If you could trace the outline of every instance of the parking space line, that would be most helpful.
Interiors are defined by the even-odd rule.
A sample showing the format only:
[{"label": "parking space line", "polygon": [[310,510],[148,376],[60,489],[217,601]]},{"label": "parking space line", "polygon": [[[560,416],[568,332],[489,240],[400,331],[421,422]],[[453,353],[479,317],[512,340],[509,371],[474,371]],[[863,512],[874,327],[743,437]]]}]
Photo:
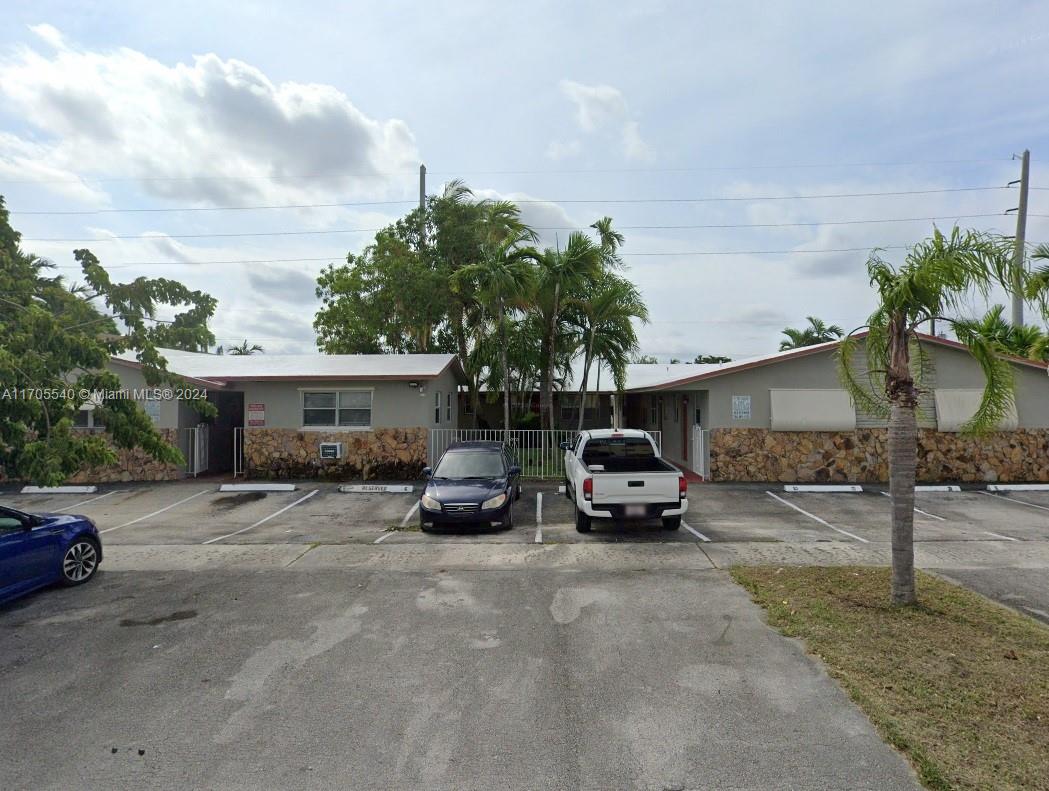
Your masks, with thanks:
[{"label": "parking space line", "polygon": [[537,492],[536,507],[536,518],[537,528],[534,540],[534,543],[539,544],[543,544],[542,529],[542,492]]},{"label": "parking space line", "polygon": [[248,531],[263,524],[273,518],[287,511],[293,507],[309,499],[313,496],[318,493],[319,489],[315,489],[294,502],[263,518],[251,525],[240,530],[202,542],[205,546],[219,541]]},{"label": "parking space line", "polygon": [[417,500],[401,521],[401,527],[406,526],[408,522],[418,510],[420,505],[421,500]]},{"label": "parking space line", "polygon": [[[941,521],[947,521],[946,518],[924,511],[916,507],[912,508],[915,512],[934,519]],[[883,491],[880,493],[887,497],[891,497],[891,493]]]},{"label": "parking space line", "polygon": [[393,530],[385,532],[372,543],[374,544],[378,544],[385,540],[393,534]]},{"label": "parking space line", "polygon": [[178,501],[158,510],[120,525],[100,531],[100,533],[106,533],[132,525],[150,518],[165,512],[175,507],[214,490],[211,489],[205,489],[195,494]]},{"label": "parking space line", "polygon": [[117,491],[113,491],[85,500],[84,500],[62,508],[54,509],[55,513],[62,512],[88,504],[112,495],[117,493]]},{"label": "parking space line", "polygon": [[687,523],[682,520],[681,525],[687,530],[698,538],[704,542],[712,542],[709,538],[700,532],[691,527]]},{"label": "parking space line", "polygon": [[989,531],[982,531],[986,534],[999,539],[1011,541],[1019,541],[1019,539],[1013,537],[1007,536]]},{"label": "parking space line", "polygon": [[999,499],[1027,506],[1033,508],[1041,510],[1049,511],[1049,507],[1027,502],[1010,497],[999,494],[978,490],[978,493]]},{"label": "parking space line", "polygon": [[766,494],[783,504],[799,512],[813,520],[839,533],[847,536],[863,543],[870,543],[868,540],[834,526],[821,518],[778,496],[770,491],[766,491]]}]

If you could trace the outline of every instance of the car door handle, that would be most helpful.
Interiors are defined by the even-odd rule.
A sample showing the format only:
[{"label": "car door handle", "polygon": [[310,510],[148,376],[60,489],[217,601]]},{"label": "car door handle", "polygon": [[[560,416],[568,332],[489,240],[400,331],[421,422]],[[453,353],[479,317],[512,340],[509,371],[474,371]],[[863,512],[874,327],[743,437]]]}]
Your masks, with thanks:
[{"label": "car door handle", "polygon": [[637,481],[628,481],[628,487],[644,487],[645,483],[642,479]]}]

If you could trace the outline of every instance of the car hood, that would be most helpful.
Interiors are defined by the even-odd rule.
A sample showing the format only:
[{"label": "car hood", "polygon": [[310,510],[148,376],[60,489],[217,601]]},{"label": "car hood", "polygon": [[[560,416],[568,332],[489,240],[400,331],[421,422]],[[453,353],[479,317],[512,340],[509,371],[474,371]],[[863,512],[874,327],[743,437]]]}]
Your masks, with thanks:
[{"label": "car hood", "polygon": [[443,503],[453,502],[474,503],[480,503],[492,496],[502,492],[505,488],[505,479],[483,479],[467,480],[444,479],[440,480],[431,480],[426,487],[426,494]]},{"label": "car hood", "polygon": [[43,519],[45,524],[51,526],[57,526],[76,523],[91,523],[87,517],[80,515],[57,513],[37,513],[35,515]]}]

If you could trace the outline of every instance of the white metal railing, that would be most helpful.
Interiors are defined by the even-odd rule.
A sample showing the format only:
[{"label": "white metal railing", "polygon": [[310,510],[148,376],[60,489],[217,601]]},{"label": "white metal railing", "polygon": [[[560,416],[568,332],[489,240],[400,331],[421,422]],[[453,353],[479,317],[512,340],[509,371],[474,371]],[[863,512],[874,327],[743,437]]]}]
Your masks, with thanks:
[{"label": "white metal railing", "polygon": [[692,456],[692,463],[691,467],[693,471],[702,476],[705,480],[709,480],[710,456],[710,430],[703,430],[696,426],[693,431]]},{"label": "white metal railing", "polygon": [[[560,442],[573,441],[578,434],[576,430],[511,430],[507,439],[507,432],[500,429],[430,429],[429,452],[429,466],[433,467],[452,442],[478,440],[507,442],[512,455],[521,467],[523,476],[533,478],[562,478],[564,474],[564,452],[560,447]],[[657,447],[661,449],[661,431],[650,432]]]},{"label": "white metal railing", "polygon": [[179,429],[179,447],[186,462],[185,474],[195,476],[208,471],[208,433],[209,425],[200,423],[199,426]]},{"label": "white metal railing", "polygon": [[233,432],[233,478],[240,476],[245,475],[244,462],[244,427],[234,427]]}]

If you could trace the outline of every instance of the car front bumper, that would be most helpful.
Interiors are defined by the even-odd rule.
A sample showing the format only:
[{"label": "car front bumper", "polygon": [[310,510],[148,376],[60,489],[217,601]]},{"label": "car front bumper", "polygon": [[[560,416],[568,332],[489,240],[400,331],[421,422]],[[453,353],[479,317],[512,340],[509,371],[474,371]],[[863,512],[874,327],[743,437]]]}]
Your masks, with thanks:
[{"label": "car front bumper", "polygon": [[424,507],[420,504],[419,515],[421,524],[426,527],[441,526],[472,525],[503,526],[507,523],[512,502],[512,496],[500,508],[465,512],[434,511]]}]

